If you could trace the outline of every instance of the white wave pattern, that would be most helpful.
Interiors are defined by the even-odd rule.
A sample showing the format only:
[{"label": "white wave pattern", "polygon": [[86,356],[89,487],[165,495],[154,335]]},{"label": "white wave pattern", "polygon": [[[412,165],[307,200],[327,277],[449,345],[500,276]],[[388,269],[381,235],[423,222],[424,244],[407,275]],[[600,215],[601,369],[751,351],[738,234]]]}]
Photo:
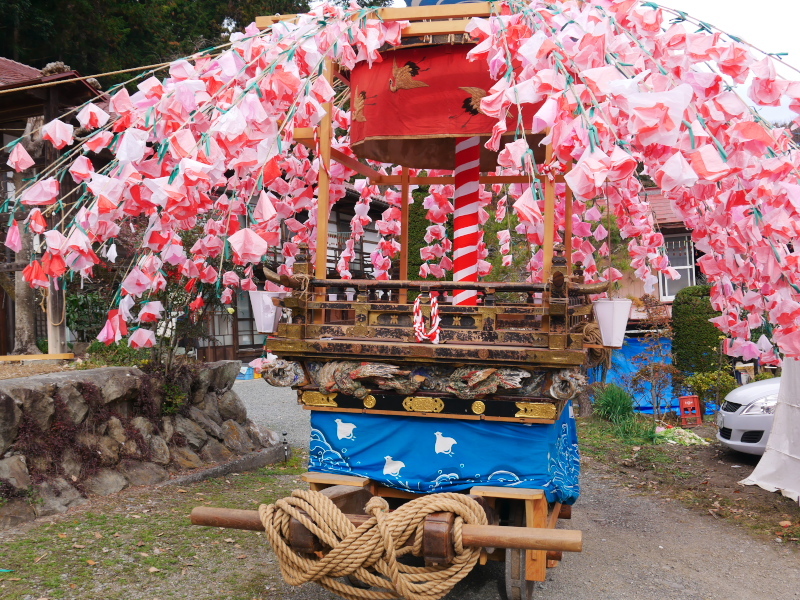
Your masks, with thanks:
[{"label": "white wave pattern", "polygon": [[580,457],[578,445],[569,441],[568,423],[563,423],[557,444],[556,456],[550,456],[549,467],[552,478],[551,482],[555,489],[556,495],[561,497],[556,500],[570,496],[577,497],[580,492],[579,476],[580,472]]},{"label": "white wave pattern", "polygon": [[499,470],[490,474],[487,479],[487,482],[502,483],[508,486],[517,485],[525,481],[513,472],[506,470]]},{"label": "white wave pattern", "polygon": [[312,429],[311,432],[309,448],[309,467],[330,470],[351,472],[351,467],[343,455],[332,448],[320,429]]}]

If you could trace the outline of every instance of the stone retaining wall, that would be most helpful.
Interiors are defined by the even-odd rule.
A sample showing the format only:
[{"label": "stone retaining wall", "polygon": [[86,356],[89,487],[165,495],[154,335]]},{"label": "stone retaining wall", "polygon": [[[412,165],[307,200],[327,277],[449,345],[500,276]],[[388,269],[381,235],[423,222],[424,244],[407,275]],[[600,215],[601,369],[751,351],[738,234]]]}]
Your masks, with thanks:
[{"label": "stone retaining wall", "polygon": [[34,518],[66,511],[69,507],[84,503],[88,494],[109,495],[130,486],[157,484],[168,479],[172,473],[228,461],[234,457],[276,445],[279,440],[274,432],[260,430],[247,416],[245,406],[231,388],[240,369],[240,361],[222,361],[208,364],[174,381],[162,382],[136,368],[117,367],[57,373],[0,381],[0,529]]}]

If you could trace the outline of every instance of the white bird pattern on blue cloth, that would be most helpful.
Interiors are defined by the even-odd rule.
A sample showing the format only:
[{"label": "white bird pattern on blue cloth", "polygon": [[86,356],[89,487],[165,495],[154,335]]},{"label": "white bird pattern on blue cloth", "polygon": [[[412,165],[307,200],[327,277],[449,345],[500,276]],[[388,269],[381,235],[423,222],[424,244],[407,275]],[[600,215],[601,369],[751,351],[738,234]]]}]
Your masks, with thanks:
[{"label": "white bird pattern on blue cloth", "polygon": [[340,419],[338,417],[335,421],[337,425],[337,435],[339,440],[345,439],[352,440],[356,440],[353,432],[356,427],[356,424],[344,422]]},{"label": "white bird pattern on blue cloth", "polygon": [[406,466],[403,462],[393,460],[391,456],[385,456],[385,465],[383,471],[383,475],[396,476],[400,476],[400,470]]},{"label": "white bird pattern on blue cloth", "polygon": [[452,456],[453,452],[452,448],[457,442],[454,438],[448,437],[444,437],[441,432],[436,431],[435,434],[436,439],[435,446],[435,451],[438,455],[440,453]]}]

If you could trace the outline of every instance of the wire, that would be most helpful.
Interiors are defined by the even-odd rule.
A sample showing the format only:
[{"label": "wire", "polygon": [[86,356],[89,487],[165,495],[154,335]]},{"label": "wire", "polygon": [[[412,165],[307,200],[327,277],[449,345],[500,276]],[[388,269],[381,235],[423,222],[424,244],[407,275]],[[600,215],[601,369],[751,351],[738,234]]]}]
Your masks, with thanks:
[{"label": "wire", "polygon": [[151,69],[158,70],[172,64],[172,62],[171,62],[136,67],[87,76],[82,76],[66,79],[62,79],[55,81],[27,86],[8,89],[0,91],[0,95],[33,89],[48,87],[90,79],[95,79],[125,73]]}]

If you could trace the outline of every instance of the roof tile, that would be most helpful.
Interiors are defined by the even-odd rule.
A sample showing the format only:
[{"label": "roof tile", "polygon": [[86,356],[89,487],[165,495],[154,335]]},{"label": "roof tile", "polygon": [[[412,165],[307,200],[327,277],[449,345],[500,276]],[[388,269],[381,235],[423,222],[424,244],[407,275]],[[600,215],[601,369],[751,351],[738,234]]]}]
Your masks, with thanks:
[{"label": "roof tile", "polygon": [[7,85],[19,83],[27,81],[41,77],[41,72],[37,69],[12,60],[4,57],[0,57],[0,85]]},{"label": "roof tile", "polygon": [[658,188],[652,188],[643,190],[641,197],[649,203],[656,221],[658,225],[663,226],[673,224],[683,224],[683,221],[675,212],[672,205],[672,201],[664,196]]}]

